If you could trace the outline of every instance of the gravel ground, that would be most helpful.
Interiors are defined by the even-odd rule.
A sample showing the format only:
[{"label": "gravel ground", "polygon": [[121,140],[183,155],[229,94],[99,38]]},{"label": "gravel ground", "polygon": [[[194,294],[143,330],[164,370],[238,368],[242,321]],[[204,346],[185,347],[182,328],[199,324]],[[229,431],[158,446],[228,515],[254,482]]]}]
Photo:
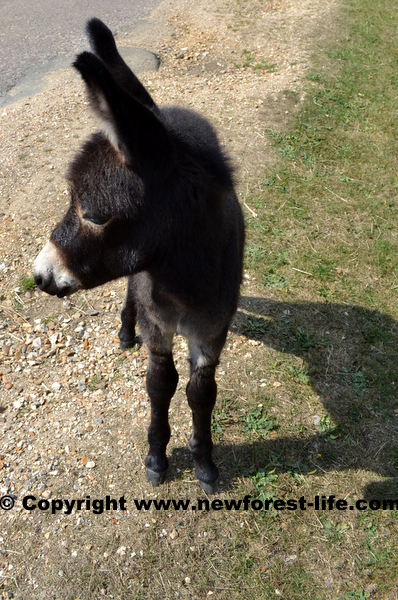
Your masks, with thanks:
[{"label": "gravel ground", "polygon": [[[117,335],[126,284],[122,279],[62,302],[33,290],[24,290],[23,278],[31,276],[33,261],[68,204],[68,191],[63,177],[67,164],[87,134],[95,129],[78,76],[69,69],[50,75],[44,92],[7,107],[1,112],[0,195],[0,496],[10,492],[19,498],[32,491],[47,498],[70,479],[77,495],[85,490],[103,457],[110,453],[110,440],[115,443],[121,471],[135,474],[143,471],[143,457],[136,436],[143,438],[150,408],[144,385],[148,358],[144,348],[122,353],[118,347]],[[144,33],[133,39],[123,35],[123,46],[142,46],[161,56],[160,70],[140,76],[160,105],[177,103],[195,109],[212,119],[238,167],[239,196],[251,213],[254,209],[247,204],[246,189],[272,160],[266,135],[271,127],[282,127],[290,112],[296,110],[302,101],[301,82],[308,69],[314,38],[328,33],[322,27],[333,3],[291,0],[247,2],[238,10],[233,2],[202,0],[194,11],[191,4],[179,0],[161,5],[148,22],[148,31],[157,31],[160,23],[166,23],[171,34],[164,39]],[[188,377],[186,342],[178,337],[175,343],[176,364],[181,376],[172,412],[174,442],[187,445],[190,415],[183,394]],[[227,381],[237,359],[248,353],[256,342],[230,332],[219,371],[219,381]],[[244,294],[256,284],[246,272]],[[0,514],[0,519],[15,519],[15,512]],[[105,482],[112,489],[112,474]]]}]

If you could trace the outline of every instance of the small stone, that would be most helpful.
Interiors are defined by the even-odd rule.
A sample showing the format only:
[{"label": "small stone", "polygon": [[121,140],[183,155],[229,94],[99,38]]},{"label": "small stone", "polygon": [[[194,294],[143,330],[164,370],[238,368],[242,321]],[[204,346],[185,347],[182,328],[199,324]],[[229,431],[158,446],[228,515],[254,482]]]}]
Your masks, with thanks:
[{"label": "small stone", "polygon": [[58,334],[54,334],[50,336],[49,337],[50,343],[53,345],[55,345],[57,341],[58,338]]},{"label": "small stone", "polygon": [[61,385],[59,382],[54,382],[51,387],[53,391],[55,391],[56,392],[60,390],[62,386]]},{"label": "small stone", "polygon": [[2,347],[2,351],[4,355],[8,355],[10,351],[10,347],[9,345],[5,345]]},{"label": "small stone", "polygon": [[93,461],[88,461],[86,465],[86,468],[91,469],[95,467],[96,465],[97,464]]},{"label": "small stone", "polygon": [[84,456],[81,458],[81,462],[83,466],[86,466],[88,461],[87,457],[85,456]]},{"label": "small stone", "polygon": [[13,385],[11,382],[7,382],[6,384],[5,382],[5,389],[9,390],[12,389]]},{"label": "small stone", "polygon": [[284,559],[285,563],[293,562],[297,560],[297,555],[291,555],[289,556],[288,556]]},{"label": "small stone", "polygon": [[186,585],[188,585],[192,582],[191,581],[190,577],[185,577],[184,581]]}]

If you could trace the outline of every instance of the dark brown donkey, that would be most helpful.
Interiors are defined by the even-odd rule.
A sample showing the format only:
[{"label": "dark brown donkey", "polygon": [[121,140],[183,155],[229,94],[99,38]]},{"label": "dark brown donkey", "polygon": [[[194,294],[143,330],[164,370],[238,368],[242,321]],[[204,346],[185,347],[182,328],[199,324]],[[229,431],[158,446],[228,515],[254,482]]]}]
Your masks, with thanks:
[{"label": "dark brown donkey", "polygon": [[119,335],[122,350],[134,344],[136,321],[149,353],[149,362],[146,384],[151,403],[151,420],[148,432],[149,452],[145,462],[148,480],[155,486],[163,481],[168,467],[166,449],[170,436],[168,409],[178,381],[172,355],[172,342],[175,332],[188,338],[191,370],[186,392],[193,416],[193,430],[189,442],[196,468],[195,474],[203,490],[212,494],[217,488],[218,470],[212,460],[211,417],[216,398],[215,370],[237,305],[242,274],[244,227],[242,213],[234,191],[231,168],[220,147],[215,131],[205,119],[188,110],[176,107],[160,109],[118,53],[112,33],[99,19],[91,19],[86,26],[92,51],[80,53],[74,63],[86,84],[92,108],[101,120],[101,131],[91,136],[71,164],[67,174],[70,185],[71,203],[66,214],[35,261],[34,274],[38,288],[61,298],[79,289],[93,288],[120,277],[128,276],[128,288]]}]

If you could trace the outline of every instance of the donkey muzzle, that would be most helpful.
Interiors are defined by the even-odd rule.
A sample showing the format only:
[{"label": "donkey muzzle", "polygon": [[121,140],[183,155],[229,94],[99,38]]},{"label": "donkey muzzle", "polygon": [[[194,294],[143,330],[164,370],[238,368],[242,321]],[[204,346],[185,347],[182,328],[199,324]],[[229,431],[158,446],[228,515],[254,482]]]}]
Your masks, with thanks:
[{"label": "donkey muzzle", "polygon": [[72,274],[63,263],[62,257],[53,242],[49,241],[39,254],[34,263],[33,272],[36,285],[41,290],[51,295],[55,295],[61,298],[69,295],[81,287],[80,283]]}]

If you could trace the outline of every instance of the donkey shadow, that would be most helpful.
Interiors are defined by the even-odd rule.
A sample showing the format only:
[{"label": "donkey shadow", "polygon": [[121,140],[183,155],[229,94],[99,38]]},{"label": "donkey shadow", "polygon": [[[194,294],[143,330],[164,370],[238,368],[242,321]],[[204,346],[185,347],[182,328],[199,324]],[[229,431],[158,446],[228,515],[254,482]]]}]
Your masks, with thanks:
[{"label": "donkey shadow", "polygon": [[[309,302],[282,302],[256,297],[241,297],[239,309],[231,328],[234,333],[255,339],[286,356],[299,357],[305,362],[304,377],[322,402],[331,420],[323,427],[314,425],[315,434],[307,436],[280,437],[234,445],[216,444],[215,456],[218,463],[229,465],[227,469],[222,469],[221,477],[228,486],[238,476],[253,474],[259,468],[268,466],[279,471],[307,472],[317,468],[318,472],[353,470],[371,471],[388,479],[381,482],[370,483],[363,492],[367,498],[398,496],[398,322],[387,315],[357,306]],[[264,377],[267,377],[267,364],[264,364]]]}]

